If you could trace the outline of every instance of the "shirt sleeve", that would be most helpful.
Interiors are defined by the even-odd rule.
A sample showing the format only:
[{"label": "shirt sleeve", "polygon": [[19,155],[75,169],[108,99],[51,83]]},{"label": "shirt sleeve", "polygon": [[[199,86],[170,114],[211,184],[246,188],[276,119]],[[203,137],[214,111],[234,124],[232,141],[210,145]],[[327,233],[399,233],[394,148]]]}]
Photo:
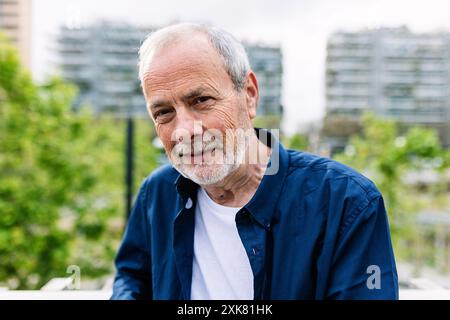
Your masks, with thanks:
[{"label": "shirt sleeve", "polygon": [[349,216],[341,227],[331,262],[325,299],[361,299],[365,300],[374,299],[398,299],[398,282],[394,256],[390,236],[387,216],[382,196],[378,195],[360,209],[356,210]]},{"label": "shirt sleeve", "polygon": [[146,213],[146,183],[144,182],[140,189],[134,205],[130,214],[129,220],[115,261],[116,269],[117,270],[113,286],[113,293],[111,299],[129,300],[142,299],[152,299],[152,293],[151,261],[149,232],[150,228]]}]

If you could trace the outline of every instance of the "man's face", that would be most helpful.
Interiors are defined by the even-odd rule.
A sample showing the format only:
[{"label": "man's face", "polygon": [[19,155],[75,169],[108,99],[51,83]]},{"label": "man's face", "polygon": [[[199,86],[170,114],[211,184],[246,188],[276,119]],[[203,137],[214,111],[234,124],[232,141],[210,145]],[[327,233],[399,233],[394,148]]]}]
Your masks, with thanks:
[{"label": "man's face", "polygon": [[[235,88],[223,65],[223,61],[204,35],[194,33],[189,41],[182,40],[156,51],[143,77],[143,87],[149,113],[154,121],[157,133],[171,162],[180,173],[197,183],[205,185],[220,181],[237,168],[244,158],[247,147],[245,140],[237,137],[236,128],[252,130],[251,120],[254,116],[254,110],[248,107],[249,102],[253,105],[247,94],[245,88],[239,92]],[[246,134],[239,134],[241,138]]]}]

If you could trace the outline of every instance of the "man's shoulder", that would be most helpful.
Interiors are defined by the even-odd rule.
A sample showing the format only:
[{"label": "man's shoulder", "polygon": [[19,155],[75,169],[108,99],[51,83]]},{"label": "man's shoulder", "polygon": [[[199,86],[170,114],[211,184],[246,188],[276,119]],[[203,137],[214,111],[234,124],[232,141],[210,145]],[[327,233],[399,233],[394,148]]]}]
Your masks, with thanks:
[{"label": "man's shoulder", "polygon": [[343,187],[347,193],[351,193],[354,196],[362,196],[369,200],[381,195],[374,183],[368,178],[354,169],[336,161],[328,158],[303,152],[292,150],[288,150],[289,158],[289,168],[288,177],[302,182],[306,194],[325,188],[332,190],[339,190],[342,192]]}]

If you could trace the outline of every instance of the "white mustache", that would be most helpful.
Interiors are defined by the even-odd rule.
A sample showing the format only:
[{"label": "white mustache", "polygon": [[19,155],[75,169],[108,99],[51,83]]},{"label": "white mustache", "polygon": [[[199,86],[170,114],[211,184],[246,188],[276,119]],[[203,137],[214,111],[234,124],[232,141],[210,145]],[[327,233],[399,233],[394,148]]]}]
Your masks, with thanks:
[{"label": "white mustache", "polygon": [[172,154],[177,157],[180,158],[184,156],[198,155],[214,150],[218,150],[223,149],[223,145],[220,141],[214,140],[204,145],[201,141],[197,143],[190,144],[186,144],[180,143],[174,146],[172,150]]}]

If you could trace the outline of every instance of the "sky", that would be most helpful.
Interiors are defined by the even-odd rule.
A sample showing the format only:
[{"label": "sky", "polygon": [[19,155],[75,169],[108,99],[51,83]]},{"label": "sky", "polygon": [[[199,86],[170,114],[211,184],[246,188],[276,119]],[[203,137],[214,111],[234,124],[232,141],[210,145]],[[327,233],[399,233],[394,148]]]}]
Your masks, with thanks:
[{"label": "sky", "polygon": [[206,22],[226,29],[240,39],[281,46],[283,54],[283,82],[282,103],[286,109],[282,129],[291,134],[308,123],[319,121],[325,114],[325,73],[326,43],[329,35],[338,30],[359,30],[367,28],[408,26],[414,32],[426,32],[440,30],[450,30],[450,1],[446,0],[226,0],[196,0],[184,1],[162,0],[33,0],[32,45],[32,71],[35,78],[40,80],[52,72],[56,58],[55,51],[56,47],[55,40],[59,26],[64,24],[87,25],[99,19],[127,22],[143,26],[152,26],[165,25],[176,21],[189,22]]}]

